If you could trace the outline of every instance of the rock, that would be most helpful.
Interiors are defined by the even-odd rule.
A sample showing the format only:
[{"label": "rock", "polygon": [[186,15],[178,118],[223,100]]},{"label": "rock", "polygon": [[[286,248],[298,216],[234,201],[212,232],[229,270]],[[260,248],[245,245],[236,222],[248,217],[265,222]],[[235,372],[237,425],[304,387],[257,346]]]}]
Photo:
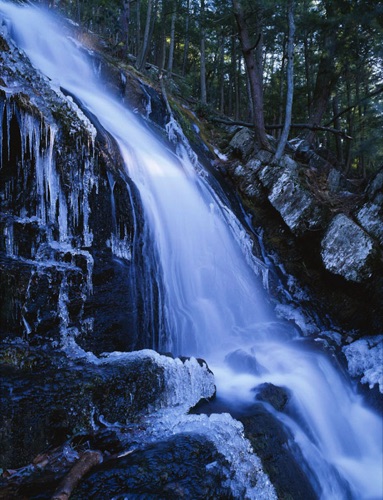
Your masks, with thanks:
[{"label": "rock", "polygon": [[350,345],[344,346],[342,350],[347,359],[349,372],[351,376],[361,378],[361,382],[364,384],[368,384],[371,390],[376,385],[378,385],[380,393],[383,394],[383,335],[365,337],[353,342]]},{"label": "rock", "polygon": [[381,206],[383,205],[383,169],[381,169],[372,180],[371,180],[366,189],[368,198],[370,202],[377,204]]},{"label": "rock", "polygon": [[239,129],[235,134],[231,140],[229,146],[232,155],[242,160],[247,160],[254,151],[254,134],[248,127],[244,127]]},{"label": "rock", "polygon": [[298,166],[295,162],[287,157],[284,157],[281,164],[277,165],[268,165],[258,172],[259,178],[262,183],[268,190],[268,198],[273,207],[279,212],[287,226],[295,235],[300,236],[309,231],[322,229],[327,219],[327,210],[321,205],[318,202],[311,191],[307,188],[302,180]]},{"label": "rock", "polygon": [[340,185],[341,175],[340,171],[333,168],[332,168],[329,173],[327,179],[327,181],[330,192],[334,193],[338,191]]},{"label": "rock", "polygon": [[306,474],[302,469],[307,467],[302,456],[297,459],[295,455],[298,451],[291,433],[288,429],[261,405],[257,403],[252,410],[251,415],[244,417],[240,419],[244,426],[245,435],[250,441],[257,455],[261,458],[264,469],[268,473],[277,493],[278,498],[285,499],[293,498],[303,500],[313,500],[318,498],[309,481]]},{"label": "rock", "polygon": [[191,499],[202,498],[206,499],[225,498],[233,498],[230,489],[225,481],[224,469],[226,462],[223,456],[219,454],[213,445],[206,437],[188,433],[183,433],[155,443],[147,445],[123,458],[106,462],[92,471],[73,494],[73,499],[90,498],[132,497],[149,498],[186,498]]},{"label": "rock", "polygon": [[225,361],[232,369],[238,373],[247,373],[255,375],[260,375],[266,372],[266,369],[260,365],[255,356],[241,349],[232,352],[225,357]]},{"label": "rock", "polygon": [[284,410],[290,398],[290,395],[288,390],[284,388],[276,386],[270,383],[264,383],[254,389],[256,393],[256,398],[257,400],[266,402],[272,405],[276,410],[280,412]]},{"label": "rock", "polygon": [[355,216],[358,222],[363,229],[372,237],[378,241],[379,245],[383,248],[383,199],[380,205],[369,202],[363,205],[360,209],[356,211]]},{"label": "rock", "polygon": [[213,396],[215,389],[213,376],[204,362],[202,366],[193,358],[183,361],[162,356],[150,350],[127,353],[115,353],[99,358],[87,355],[77,348],[78,359],[69,358],[61,351],[33,348],[21,343],[1,347],[0,351],[1,391],[2,418],[0,424],[0,467],[12,468],[27,464],[39,453],[48,447],[64,442],[67,437],[79,432],[91,432],[95,424],[101,417],[109,422],[127,423],[163,407],[177,408],[184,413],[201,399]]},{"label": "rock", "polygon": [[331,222],[322,241],[322,247],[321,254],[323,263],[326,269],[345,278],[346,280],[356,282],[362,282],[372,276],[375,260],[377,256],[377,252],[374,242],[368,234],[359,226],[344,214],[338,214]]}]

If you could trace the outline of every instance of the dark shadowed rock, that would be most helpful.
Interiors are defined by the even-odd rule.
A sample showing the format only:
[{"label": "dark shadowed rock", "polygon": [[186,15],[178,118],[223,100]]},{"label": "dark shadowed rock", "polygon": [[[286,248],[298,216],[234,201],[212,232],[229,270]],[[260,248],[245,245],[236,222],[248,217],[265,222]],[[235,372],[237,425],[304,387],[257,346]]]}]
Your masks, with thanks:
[{"label": "dark shadowed rock", "polygon": [[264,383],[254,389],[256,392],[256,398],[257,400],[266,402],[272,405],[276,410],[281,412],[284,411],[287,404],[290,398],[290,395],[288,390],[284,388],[276,386],[270,383]]},{"label": "dark shadowed rock", "polygon": [[[250,415],[239,419],[244,424],[245,435],[250,441],[257,455],[261,458],[264,469],[268,473],[280,499],[314,500],[318,498],[307,477],[307,472],[302,456],[299,456],[298,448],[294,445],[292,435],[288,429],[270,413],[265,410],[263,406],[259,404],[254,406]],[[298,453],[297,457],[293,453]]]},{"label": "dark shadowed rock", "polygon": [[27,464],[39,453],[48,447],[60,444],[69,436],[79,432],[91,432],[93,424],[101,416],[109,422],[126,423],[162,407],[182,407],[186,411],[201,399],[211,397],[215,391],[213,376],[205,364],[192,359],[182,360],[159,355],[153,351],[141,351],[130,353],[117,353],[101,358],[90,357],[91,363],[84,357],[73,361],[62,352],[51,349],[31,348],[25,344],[6,345],[0,351],[1,391],[1,401],[2,417],[0,423],[0,467],[12,468]]},{"label": "dark shadowed rock", "polygon": [[102,464],[88,475],[74,494],[72,499],[121,497],[157,499],[161,498],[210,499],[225,498],[229,499],[233,497],[229,488],[225,486],[223,470],[225,463],[224,457],[217,452],[212,442],[208,441],[206,437],[193,434],[179,434],[166,440],[148,445],[123,458]]}]

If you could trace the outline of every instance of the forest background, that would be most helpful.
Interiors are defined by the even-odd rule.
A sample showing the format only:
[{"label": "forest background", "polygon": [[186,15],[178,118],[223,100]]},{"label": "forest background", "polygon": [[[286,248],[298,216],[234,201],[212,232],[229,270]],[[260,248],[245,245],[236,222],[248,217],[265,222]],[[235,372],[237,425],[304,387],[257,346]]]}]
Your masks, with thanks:
[{"label": "forest background", "polygon": [[81,25],[102,38],[115,56],[121,58],[141,72],[150,72],[163,78],[169,91],[179,94],[193,105],[200,117],[248,124],[255,127],[255,137],[267,150],[270,146],[269,135],[273,136],[283,149],[286,139],[299,135],[320,150],[344,175],[365,180],[383,166],[383,4],[375,0],[95,0],[44,0],[49,7],[58,9]]}]

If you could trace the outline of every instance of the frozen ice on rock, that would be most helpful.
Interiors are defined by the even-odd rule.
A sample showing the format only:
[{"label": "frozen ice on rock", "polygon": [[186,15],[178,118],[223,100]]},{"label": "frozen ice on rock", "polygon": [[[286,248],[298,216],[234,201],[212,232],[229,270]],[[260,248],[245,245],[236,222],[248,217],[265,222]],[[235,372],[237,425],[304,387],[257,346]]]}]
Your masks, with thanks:
[{"label": "frozen ice on rock", "polygon": [[150,430],[150,439],[154,441],[173,434],[182,433],[192,433],[202,435],[209,439],[216,448],[225,458],[228,464],[226,469],[222,471],[227,478],[225,486],[230,488],[234,498],[239,498],[253,500],[272,500],[277,499],[275,491],[267,475],[263,472],[261,461],[253,452],[250,444],[243,434],[243,425],[226,413],[206,415],[190,415],[180,414],[171,409],[166,409],[149,416],[145,422]]},{"label": "frozen ice on rock", "polygon": [[380,392],[383,393],[383,333],[382,335],[365,337],[354,342],[342,349],[348,361],[348,369],[352,377],[362,377],[360,382],[368,384],[371,389],[376,384],[378,384]]}]

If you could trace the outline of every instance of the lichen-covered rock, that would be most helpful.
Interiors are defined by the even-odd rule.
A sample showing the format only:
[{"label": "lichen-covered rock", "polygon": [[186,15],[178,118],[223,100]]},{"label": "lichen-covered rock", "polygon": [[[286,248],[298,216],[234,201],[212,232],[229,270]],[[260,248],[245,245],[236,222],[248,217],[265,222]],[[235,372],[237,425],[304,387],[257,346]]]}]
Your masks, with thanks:
[{"label": "lichen-covered rock", "polygon": [[322,241],[322,247],[321,254],[324,266],[332,273],[340,275],[349,281],[358,282],[364,281],[372,276],[377,256],[377,252],[374,242],[368,234],[359,226],[344,214],[338,214],[331,222]]},{"label": "lichen-covered rock", "polygon": [[244,127],[239,129],[234,135],[230,142],[229,147],[231,152],[233,156],[237,157],[242,160],[248,159],[254,151],[254,133],[246,127]]},{"label": "lichen-covered rock", "polygon": [[381,206],[383,205],[383,170],[380,170],[373,179],[372,179],[367,188],[367,195],[369,200],[373,203],[377,204]]},{"label": "lichen-covered rock", "polygon": [[260,180],[268,191],[268,198],[273,207],[279,212],[287,226],[295,235],[300,236],[310,231],[322,229],[327,219],[327,209],[318,203],[313,194],[307,187],[300,176],[300,171],[296,162],[285,156],[280,164],[276,165],[270,164],[261,169],[258,174]]},{"label": "lichen-covered rock", "polygon": [[345,346],[342,350],[347,359],[349,372],[351,376],[361,378],[361,382],[364,384],[368,384],[370,388],[374,387],[377,383],[380,393],[383,393],[383,335],[365,337],[353,342],[349,345]]},{"label": "lichen-covered rock", "polygon": [[383,247],[383,203],[380,205],[373,203],[368,202],[361,207],[355,214],[357,220],[361,227],[371,236],[377,240],[381,247]]}]

